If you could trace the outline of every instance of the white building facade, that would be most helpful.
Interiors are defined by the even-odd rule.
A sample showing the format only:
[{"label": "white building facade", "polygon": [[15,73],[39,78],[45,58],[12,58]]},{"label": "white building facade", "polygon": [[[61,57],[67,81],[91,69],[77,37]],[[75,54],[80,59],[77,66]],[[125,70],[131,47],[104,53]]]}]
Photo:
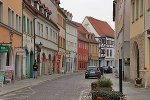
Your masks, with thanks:
[{"label": "white building facade", "polygon": [[[39,66],[38,71],[38,75],[46,75],[50,74],[55,73],[56,60],[56,55],[58,51],[58,37],[59,29],[57,25],[52,21],[50,15],[53,13],[47,8],[44,3],[41,3],[36,1],[35,3],[34,1],[34,5],[36,8],[36,13],[37,15],[35,21],[34,19],[35,31],[34,35],[35,37],[35,59],[37,62]],[[42,44],[42,47],[40,51],[39,50],[39,44]]]},{"label": "white building facade", "polygon": [[119,70],[119,59],[122,59],[122,65],[123,75],[123,79],[128,80],[130,79],[130,64],[126,63],[129,62],[130,62],[130,5],[131,1],[130,0],[120,1],[114,0],[113,5],[113,20],[115,23],[115,65]]},{"label": "white building facade", "polygon": [[72,22],[72,14],[68,14],[67,17],[68,15],[68,19],[66,23],[66,72],[72,72],[77,71],[78,63],[77,57],[78,59],[77,54],[77,49],[78,51],[77,46],[77,28],[78,26]]},{"label": "white building facade", "polygon": [[[114,32],[112,28],[106,23],[108,22],[104,22],[94,18],[86,16],[82,23],[82,24],[86,29],[88,32],[93,33],[94,33],[95,37],[95,38],[99,43],[99,49],[100,47],[99,54],[99,66],[115,66],[114,60],[115,56],[114,45],[114,38],[112,34],[114,34]],[[107,32],[105,31],[110,30],[110,34],[111,34],[110,36],[106,34]],[[96,23],[95,25],[92,23]],[[104,27],[102,26],[106,26],[106,28]],[[103,42],[102,40],[103,38]],[[108,32],[109,34],[109,31]]]}]

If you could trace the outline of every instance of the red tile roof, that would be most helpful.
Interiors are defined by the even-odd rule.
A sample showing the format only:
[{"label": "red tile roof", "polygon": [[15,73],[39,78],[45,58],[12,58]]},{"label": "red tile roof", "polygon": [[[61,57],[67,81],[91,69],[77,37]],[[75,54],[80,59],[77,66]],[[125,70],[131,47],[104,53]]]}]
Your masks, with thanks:
[{"label": "red tile roof", "polygon": [[87,16],[87,18],[92,25],[93,27],[101,37],[107,37],[105,36],[112,37],[114,38],[114,31],[107,22],[96,19],[92,17]]},{"label": "red tile roof", "polygon": [[[83,26],[81,23],[75,22],[74,23],[78,26],[78,30],[79,32],[77,33],[82,33],[85,39],[90,42],[95,43],[99,43],[94,39],[85,38],[87,37],[84,35],[88,34],[92,34],[91,35],[94,33],[89,33]],[[80,36],[82,35],[78,35],[78,38],[82,37]]]},{"label": "red tile roof", "polygon": [[89,32],[83,27],[81,23],[75,22],[74,22],[78,27],[78,31],[85,34]]},{"label": "red tile roof", "polygon": [[88,39],[85,38],[87,37],[83,36],[85,35],[79,32],[78,33],[78,39],[82,41],[89,42]]}]

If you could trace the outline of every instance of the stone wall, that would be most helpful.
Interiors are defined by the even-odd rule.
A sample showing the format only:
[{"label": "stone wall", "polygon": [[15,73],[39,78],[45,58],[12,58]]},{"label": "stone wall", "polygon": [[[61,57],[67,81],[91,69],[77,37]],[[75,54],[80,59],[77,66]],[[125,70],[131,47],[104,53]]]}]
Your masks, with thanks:
[{"label": "stone wall", "polygon": [[[141,34],[137,35],[137,36],[130,39],[130,78],[131,82],[134,82],[134,78],[136,78],[135,75],[136,72],[137,74],[136,70],[136,66],[137,67],[134,63],[137,58],[134,53],[138,51],[135,51],[139,49],[139,69],[143,69],[144,67],[144,51],[145,53],[144,48],[144,33]],[[135,42],[137,43],[138,47],[139,48],[135,50],[134,48]],[[140,77],[143,78],[143,75],[140,71]]]}]

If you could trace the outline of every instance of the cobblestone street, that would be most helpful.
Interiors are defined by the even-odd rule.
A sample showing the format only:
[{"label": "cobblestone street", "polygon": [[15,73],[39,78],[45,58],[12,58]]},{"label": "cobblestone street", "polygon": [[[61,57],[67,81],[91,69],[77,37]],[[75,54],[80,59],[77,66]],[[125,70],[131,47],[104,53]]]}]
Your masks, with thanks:
[{"label": "cobblestone street", "polygon": [[84,79],[84,74],[82,73],[78,73],[80,74],[74,74],[63,77],[60,77],[52,81],[48,81],[44,83],[37,85],[33,86],[20,90],[4,95],[1,97],[0,98],[0,99],[5,100],[90,100],[86,98],[90,91],[90,83],[96,80],[97,79]]}]

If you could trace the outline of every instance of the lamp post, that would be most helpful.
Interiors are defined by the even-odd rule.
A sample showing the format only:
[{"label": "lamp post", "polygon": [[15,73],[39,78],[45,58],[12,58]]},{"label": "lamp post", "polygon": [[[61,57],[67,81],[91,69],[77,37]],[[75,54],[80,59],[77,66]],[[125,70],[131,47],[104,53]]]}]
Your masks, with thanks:
[{"label": "lamp post", "polygon": [[89,62],[89,66],[90,66],[91,54],[88,58]]},{"label": "lamp post", "polygon": [[[42,47],[43,44],[40,42],[41,43],[37,45],[37,50],[34,51],[37,51],[37,56],[40,55],[40,54]],[[40,62],[40,57],[38,57],[37,60],[37,62]],[[36,61],[35,60],[35,62],[36,62]]]}]

